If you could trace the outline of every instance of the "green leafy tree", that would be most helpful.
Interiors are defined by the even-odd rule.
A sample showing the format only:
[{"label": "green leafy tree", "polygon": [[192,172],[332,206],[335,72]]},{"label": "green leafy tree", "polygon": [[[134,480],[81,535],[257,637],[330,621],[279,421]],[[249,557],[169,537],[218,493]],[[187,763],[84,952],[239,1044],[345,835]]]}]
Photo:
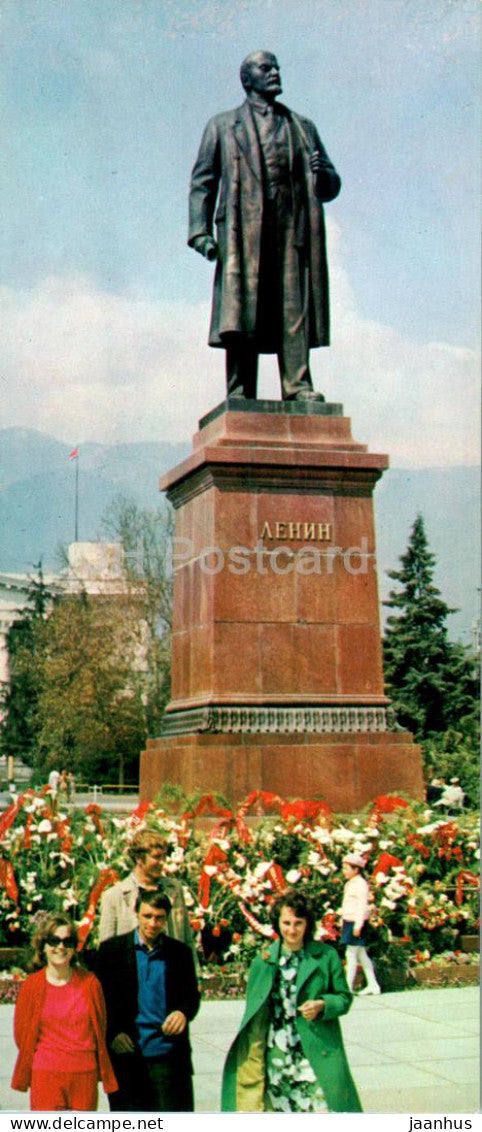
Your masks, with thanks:
[{"label": "green leafy tree", "polygon": [[78,594],[52,596],[39,573],[39,579],[32,582],[26,614],[14,624],[9,634],[10,685],[4,691],[1,736],[1,754],[21,757],[34,770],[34,779],[43,780],[53,766],[74,771],[79,780],[106,782],[138,782],[138,755],[144,747],[147,735],[147,673],[143,603],[129,586],[113,596]]},{"label": "green leafy tree", "polygon": [[451,727],[463,733],[473,731],[478,692],[475,665],[462,646],[449,640],[446,623],[453,610],[446,604],[433,580],[436,559],[429,549],[422,516],[418,515],[413,526],[407,550],[400,558],[401,568],[389,572],[389,577],[398,583],[400,589],[391,591],[385,604],[394,612],[388,616],[384,641],[384,657],[387,688],[400,723],[421,739],[445,732]]},{"label": "green leafy tree", "polygon": [[144,700],[145,667],[141,613],[134,594],[123,593],[107,597],[82,593],[64,596],[37,629],[39,641],[39,662],[36,669],[37,693],[34,717],[36,754],[35,765],[40,774],[53,765],[72,770],[84,780],[136,782],[138,778],[138,756],[145,743],[147,732]]},{"label": "green leafy tree", "polygon": [[55,595],[45,582],[41,562],[35,568],[38,574],[29,581],[27,604],[9,630],[6,641],[9,661],[9,683],[4,685],[0,694],[0,704],[2,721],[0,729],[0,752],[7,757],[20,758],[31,767],[35,760],[36,744],[36,732],[35,717],[38,693],[38,669],[42,644],[39,629],[53,605]]},{"label": "green leafy tree", "polygon": [[120,497],[112,504],[104,519],[104,532],[122,543],[125,554],[126,574],[116,595],[59,594],[54,602],[41,577],[32,583],[29,605],[23,618],[12,627],[9,644],[12,682],[3,695],[4,721],[1,738],[3,754],[21,754],[34,768],[36,777],[42,779],[53,765],[72,770],[85,781],[138,781],[138,758],[148,735],[158,734],[163,711],[170,694],[170,635],[172,604],[172,575],[170,566],[172,519],[168,509],[152,512],[139,508],[136,503]]},{"label": "green leafy tree", "polygon": [[153,510],[142,508],[133,500],[119,495],[111,504],[103,518],[102,533],[120,542],[124,550],[128,583],[131,592],[135,594],[137,607],[144,626],[144,643],[146,664],[145,679],[145,708],[148,733],[152,736],[158,735],[163,712],[170,695],[170,679],[172,604],[172,573],[171,564],[173,521],[172,510],[166,506]]}]

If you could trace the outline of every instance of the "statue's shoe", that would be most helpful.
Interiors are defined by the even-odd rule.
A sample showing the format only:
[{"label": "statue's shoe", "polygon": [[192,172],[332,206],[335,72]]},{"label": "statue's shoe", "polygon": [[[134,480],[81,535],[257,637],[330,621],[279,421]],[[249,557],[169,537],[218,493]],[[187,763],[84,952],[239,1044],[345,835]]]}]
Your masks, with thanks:
[{"label": "statue's shoe", "polygon": [[325,402],[325,397],[321,393],[309,389],[305,390],[301,390],[287,399],[291,401],[308,402]]}]

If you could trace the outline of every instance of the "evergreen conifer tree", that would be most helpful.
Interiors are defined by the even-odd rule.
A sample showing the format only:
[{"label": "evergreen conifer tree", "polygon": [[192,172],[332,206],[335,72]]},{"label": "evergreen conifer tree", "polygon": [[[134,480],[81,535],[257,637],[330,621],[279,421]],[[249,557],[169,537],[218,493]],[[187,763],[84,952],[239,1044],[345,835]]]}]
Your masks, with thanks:
[{"label": "evergreen conifer tree", "polygon": [[400,558],[401,569],[389,571],[389,576],[402,588],[391,591],[385,604],[394,612],[388,616],[384,642],[385,675],[387,686],[399,723],[414,733],[419,740],[455,727],[460,732],[473,716],[477,697],[477,683],[474,665],[461,645],[449,640],[446,623],[449,615],[455,611],[446,604],[433,580],[436,559],[429,549],[423,518],[418,515],[413,526],[407,550]]}]

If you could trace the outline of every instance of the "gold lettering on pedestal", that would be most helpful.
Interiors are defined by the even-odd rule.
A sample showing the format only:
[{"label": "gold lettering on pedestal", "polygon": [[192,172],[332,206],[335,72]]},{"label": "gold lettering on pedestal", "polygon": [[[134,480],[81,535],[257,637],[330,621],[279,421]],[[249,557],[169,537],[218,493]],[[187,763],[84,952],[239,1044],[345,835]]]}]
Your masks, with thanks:
[{"label": "gold lettering on pedestal", "polygon": [[281,521],[277,521],[271,526],[266,520],[261,527],[260,539],[274,540],[307,541],[327,542],[332,540],[332,524],[319,522]]}]

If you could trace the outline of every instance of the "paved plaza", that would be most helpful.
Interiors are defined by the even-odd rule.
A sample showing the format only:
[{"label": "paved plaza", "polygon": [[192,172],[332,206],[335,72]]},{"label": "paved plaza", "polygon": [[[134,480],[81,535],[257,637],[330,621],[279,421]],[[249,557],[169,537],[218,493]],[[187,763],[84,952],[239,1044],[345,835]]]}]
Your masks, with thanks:
[{"label": "paved plaza", "polygon": [[[479,1109],[479,988],[467,987],[409,991],[356,999],[348,1016],[342,1019],[344,1038],[351,1067],[361,1098],[364,1111],[373,1113],[452,1114],[477,1113]],[[220,1079],[225,1053],[237,1029],[243,1008],[242,1000],[205,1002],[191,1028],[194,1048],[196,1112],[219,1112]],[[15,1054],[12,1032],[13,1006],[0,1006],[0,1110],[19,1111],[28,1109],[28,1095],[12,1091],[9,1085]],[[101,1094],[100,1110],[108,1110],[107,1099]]]}]

